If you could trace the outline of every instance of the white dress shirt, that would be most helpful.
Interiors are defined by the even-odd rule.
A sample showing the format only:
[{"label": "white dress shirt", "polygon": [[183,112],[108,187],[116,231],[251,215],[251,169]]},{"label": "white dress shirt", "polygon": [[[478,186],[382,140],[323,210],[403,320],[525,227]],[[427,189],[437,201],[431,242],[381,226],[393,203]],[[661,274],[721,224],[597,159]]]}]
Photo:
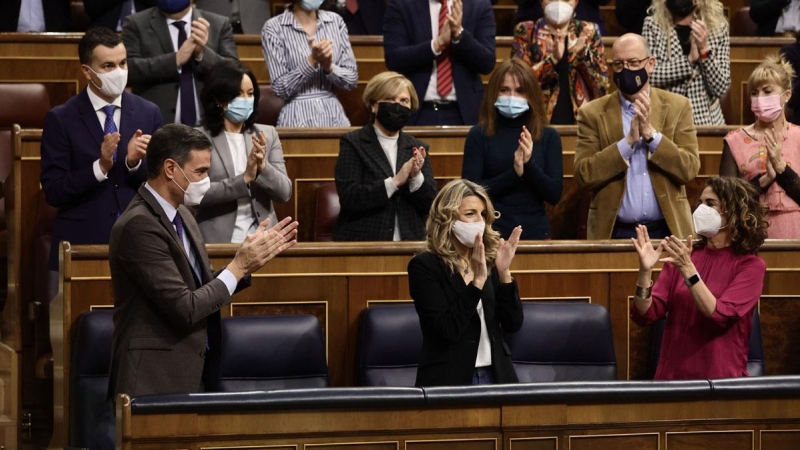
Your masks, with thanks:
[{"label": "white dress shirt", "polygon": [[791,32],[795,32],[800,31],[800,0],[791,0],[790,4],[784,7],[782,15],[779,17],[775,31],[776,33]]},{"label": "white dress shirt", "polygon": [[[87,93],[93,108],[95,111],[102,130],[105,128],[106,115],[102,108],[110,104],[116,106],[113,118],[116,127],[118,131],[120,130],[121,110],[121,102],[122,96],[117,97],[114,101],[108,103],[95,94],[90,87],[86,87]],[[98,158],[93,164],[93,172],[98,183],[108,179],[107,174],[104,174],[100,166],[100,159]],[[130,172],[134,172],[138,170],[141,165],[141,160],[132,168],[127,165],[127,149],[124,149],[120,152],[118,148],[118,158],[122,158],[125,162],[126,166]]]},{"label": "white dress shirt", "polygon": [[475,368],[491,366],[492,362],[491,343],[488,334],[482,301],[480,299],[477,307],[477,311],[480,319],[481,327],[478,350],[476,358]]},{"label": "white dress shirt", "polygon": [[46,32],[46,26],[42,2],[48,0],[21,0],[20,9],[18,19],[17,32]]},{"label": "white dress shirt", "polygon": [[[446,97],[442,98],[437,91],[437,61],[435,58],[432,63],[433,67],[430,80],[424,96],[423,101],[456,101],[456,91],[454,82],[451,92]],[[439,34],[439,15],[441,8],[441,4],[439,0],[429,0],[430,17],[432,34],[431,47],[434,54],[438,56],[442,52],[436,52],[434,42]],[[448,8],[451,9],[453,0],[447,0]],[[452,41],[449,45],[454,45]]]},{"label": "white dress shirt", "polygon": [[[237,199],[237,209],[235,223],[231,240],[232,243],[241,243],[245,239],[247,235],[256,231],[256,223],[252,207],[250,197]],[[226,131],[225,134],[231,153],[231,157],[233,162],[235,177],[244,173],[246,169],[248,156],[246,151],[245,140],[245,135],[242,133],[230,133]]]},{"label": "white dress shirt", "polygon": [[[376,127],[374,127],[380,144],[390,164],[393,173],[397,174],[397,159],[399,132],[394,136],[388,136],[384,134]],[[408,180],[409,188],[410,192],[414,192],[420,188],[424,182],[424,176],[421,170],[416,176]],[[394,183],[391,176],[384,180],[387,197],[390,198],[400,189]],[[395,221],[393,241],[401,241],[399,218],[395,214]],[[407,162],[403,161],[401,165]]]},{"label": "white dress shirt", "polygon": [[[178,37],[179,33],[177,28],[171,24],[178,21],[185,21],[184,30],[188,40],[191,35],[192,16],[193,8],[190,8],[186,15],[178,19],[166,19],[168,28],[175,52],[177,52],[180,47],[178,45]],[[199,123],[201,110],[197,96],[196,81],[193,77],[193,87],[195,106],[195,110],[197,115],[196,119],[196,123]],[[179,88],[175,112],[175,123],[181,123],[181,97],[180,90]],[[178,72],[181,73],[181,68],[178,66]]]}]

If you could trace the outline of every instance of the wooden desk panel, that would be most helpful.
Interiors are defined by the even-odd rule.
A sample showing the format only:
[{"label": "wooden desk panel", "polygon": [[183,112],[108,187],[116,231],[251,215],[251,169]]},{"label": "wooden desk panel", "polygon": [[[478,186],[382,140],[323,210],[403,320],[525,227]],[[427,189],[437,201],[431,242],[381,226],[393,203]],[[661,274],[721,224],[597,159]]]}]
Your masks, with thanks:
[{"label": "wooden desk panel", "polygon": [[[422,243],[300,243],[253,275],[253,287],[234,296],[233,305],[222,309],[223,316],[274,313],[309,313],[319,317],[325,330],[332,386],[354,385],[355,380],[355,351],[361,310],[375,304],[411,301],[407,284],[406,266],[411,257],[422,250]],[[610,311],[619,379],[643,379],[647,377],[649,330],[629,322],[629,305],[638,269],[636,257],[629,243],[624,241],[552,241],[548,242],[525,242],[520,245],[512,269],[524,301],[587,301],[604,306]],[[62,294],[51,305],[51,333],[54,352],[56,402],[54,406],[57,427],[65,430],[68,423],[69,341],[75,321],[80,314],[92,308],[112,305],[107,246],[67,246],[63,250]],[[768,274],[760,307],[769,375],[800,374],[800,360],[793,350],[800,345],[800,310],[795,279],[800,262],[800,241],[771,241],[762,248],[761,256],[767,262]],[[221,267],[229,262],[235,253],[236,246],[216,244],[207,246],[214,267]]]}]

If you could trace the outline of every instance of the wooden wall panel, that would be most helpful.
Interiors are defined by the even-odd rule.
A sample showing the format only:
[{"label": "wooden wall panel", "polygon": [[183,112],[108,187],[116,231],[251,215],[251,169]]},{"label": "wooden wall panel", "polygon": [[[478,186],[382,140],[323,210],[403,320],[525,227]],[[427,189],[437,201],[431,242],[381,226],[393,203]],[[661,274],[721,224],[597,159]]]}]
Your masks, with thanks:
[{"label": "wooden wall panel", "polygon": [[759,310],[762,329],[762,339],[765,352],[765,369],[767,374],[783,374],[800,373],[800,321],[800,296],[772,296],[762,296]]},{"label": "wooden wall panel", "polygon": [[499,446],[498,439],[480,438],[473,438],[465,437],[457,439],[442,439],[426,441],[415,441],[409,440],[405,442],[405,449],[410,450],[498,450]]},{"label": "wooden wall panel", "polygon": [[591,435],[570,436],[568,445],[570,450],[616,450],[620,449],[639,450],[660,450],[658,433],[643,434],[631,433],[630,434],[608,435],[595,434]]},{"label": "wooden wall panel", "polygon": [[668,432],[666,435],[667,450],[754,450],[754,433],[751,431],[709,431],[705,432],[698,431],[694,432]]},{"label": "wooden wall panel", "polygon": [[364,442],[342,443],[314,444],[304,444],[304,450],[399,450],[399,442],[395,441],[396,442]]},{"label": "wooden wall panel", "polygon": [[800,429],[795,429],[793,430],[761,430],[759,434],[760,444],[760,450],[796,450],[800,441]]},{"label": "wooden wall panel", "polygon": [[510,438],[506,447],[509,450],[558,450],[558,437],[552,436],[554,437],[541,437],[519,438]]}]

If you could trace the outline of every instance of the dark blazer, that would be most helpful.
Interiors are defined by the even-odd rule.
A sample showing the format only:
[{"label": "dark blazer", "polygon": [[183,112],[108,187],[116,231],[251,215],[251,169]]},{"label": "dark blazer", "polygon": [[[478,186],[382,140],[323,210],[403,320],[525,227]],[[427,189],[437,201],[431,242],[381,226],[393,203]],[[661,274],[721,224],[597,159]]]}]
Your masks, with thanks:
[{"label": "dark blazer", "polygon": [[172,223],[154,196],[142,185],[129,207],[113,227],[109,247],[109,261],[114,291],[114,333],[108,395],[112,397],[121,392],[134,396],[153,394],[203,392],[203,374],[208,345],[211,355],[219,352],[221,335],[219,309],[232,301],[224,282],[215,278],[198,225],[187,208],[181,205],[178,210],[201,267],[202,279],[196,280],[188,257]]},{"label": "dark blazer", "polygon": [[[45,28],[46,32],[63,32],[72,31],[73,27],[71,20],[71,13],[70,0],[41,0],[45,22]],[[3,0],[0,4],[0,32],[17,32],[18,23],[22,0]]]},{"label": "dark blazer", "polygon": [[[422,171],[425,180],[422,186],[411,194],[408,183],[400,188],[391,198],[387,198],[384,180],[395,175],[378,140],[373,124],[369,124],[360,129],[347,133],[340,139],[340,150],[335,169],[335,178],[341,209],[333,231],[333,241],[391,241],[394,233],[395,216],[399,216],[401,240],[420,240],[425,238],[425,220],[437,190],[429,157],[425,159]],[[424,146],[428,152],[428,146],[400,130],[396,167],[398,171],[413,154],[413,147]]]},{"label": "dark blazer", "polygon": [[[176,50],[172,42],[166,19],[156,6],[130,16],[126,19],[123,27],[122,36],[127,52],[129,72],[128,83],[134,92],[158,105],[161,110],[165,123],[173,123],[180,84],[180,75],[177,68],[175,56]],[[192,21],[203,17],[210,23],[208,40],[201,61],[189,58],[194,66],[195,84],[198,97],[202,89],[204,77],[212,66],[223,59],[239,59],[230,22],[228,18],[212,13],[192,8]]]},{"label": "dark blazer", "polygon": [[141,184],[146,180],[147,172],[145,159],[136,172],[128,172],[124,162],[129,141],[138,128],[145,134],[151,134],[162,126],[161,114],[155,105],[133,94],[123,93],[121,106],[120,127],[121,139],[118,146],[118,161],[108,174],[108,179],[99,183],[95,177],[92,165],[99,157],[104,134],[96,113],[85,89],[66,102],[52,109],[45,117],[41,148],[41,183],[48,204],[58,209],[50,255],[49,266],[51,270],[58,270],[58,242],[65,240],[75,244],[106,244],[113,224],[125,209]]},{"label": "dark blazer", "polygon": [[757,24],[756,34],[760,36],[773,36],[779,19],[782,16],[784,8],[791,3],[791,0],[750,0],[750,8],[749,12],[750,18]]},{"label": "dark blazer", "polygon": [[[84,0],[83,2],[85,11],[91,20],[91,27],[105,27],[116,31],[120,17],[123,4],[125,0]],[[142,11],[146,9],[157,5],[157,0],[135,0],[134,5],[137,12]]]},{"label": "dark blazer", "polygon": [[471,385],[476,360],[481,329],[480,319],[477,310],[478,301],[482,299],[487,332],[491,341],[492,367],[495,383],[510,383],[519,381],[510,358],[511,352],[503,337],[504,332],[516,332],[523,324],[523,312],[516,281],[509,284],[499,284],[497,269],[491,268],[491,274],[480,291],[473,283],[466,285],[461,275],[450,270],[439,256],[431,253],[421,253],[414,257],[408,264],[409,289],[422,326],[423,342],[416,382],[416,386]]},{"label": "dark blazer", "polygon": [[[483,93],[481,74],[489,74],[493,69],[496,61],[495,44],[496,29],[493,10],[489,0],[472,0],[463,2],[463,12],[462,23],[464,30],[463,35],[458,44],[451,44],[452,74],[460,112],[465,124],[476,124]],[[385,58],[387,67],[404,75],[413,83],[420,101],[422,102],[429,83],[436,57],[431,48],[431,39],[439,34],[437,29],[434,33],[431,28],[429,4],[429,0],[395,0],[388,3],[383,24]],[[418,111],[413,114],[409,123],[414,125],[419,115]]]}]

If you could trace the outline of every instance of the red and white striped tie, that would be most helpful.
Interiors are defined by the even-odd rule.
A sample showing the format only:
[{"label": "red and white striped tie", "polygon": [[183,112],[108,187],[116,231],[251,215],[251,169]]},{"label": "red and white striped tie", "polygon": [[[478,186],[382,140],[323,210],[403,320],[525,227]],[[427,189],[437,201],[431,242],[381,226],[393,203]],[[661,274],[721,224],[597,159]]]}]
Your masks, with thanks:
[{"label": "red and white striped tie", "polygon": [[[450,47],[448,43],[442,50],[441,53],[437,58],[437,92],[443,99],[452,92],[453,85],[452,70],[450,56]],[[441,0],[441,8],[439,14],[439,33],[440,35],[446,22],[449,11],[447,4],[447,0]]]}]

